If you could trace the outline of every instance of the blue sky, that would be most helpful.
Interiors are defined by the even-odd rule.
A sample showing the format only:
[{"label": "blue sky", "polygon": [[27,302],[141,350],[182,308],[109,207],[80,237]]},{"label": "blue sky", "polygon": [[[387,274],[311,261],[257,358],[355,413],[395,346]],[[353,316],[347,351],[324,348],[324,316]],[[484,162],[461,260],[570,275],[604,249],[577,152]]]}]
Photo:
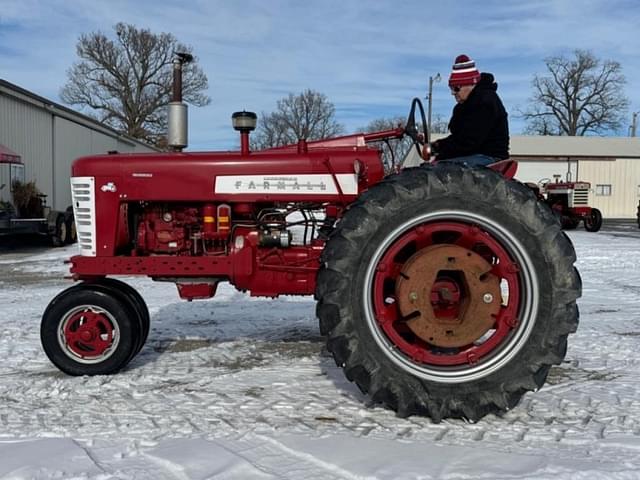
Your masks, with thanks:
[{"label": "blue sky", "polygon": [[190,150],[237,148],[238,139],[230,124],[230,116],[235,110],[272,111],[278,98],[310,88],[326,94],[336,107],[336,118],[350,132],[378,117],[406,116],[412,96],[425,97],[429,76],[440,72],[444,79],[433,90],[433,112],[448,119],[453,103],[446,84],[454,56],[463,52],[475,59],[479,70],[493,72],[510,116],[511,132],[517,134],[525,127],[515,112],[527,105],[534,73],[545,73],[544,57],[569,53],[577,48],[590,49],[600,58],[620,61],[628,82],[624,91],[631,101],[629,113],[640,110],[640,2],[636,0],[537,0],[521,1],[495,0],[450,2],[425,0],[386,1],[326,0],[319,1],[271,0],[214,1],[125,0],[0,0],[0,77],[57,102],[66,78],[66,71],[76,59],[75,46],[80,33],[100,30],[111,34],[113,25],[121,20],[157,32],[172,32],[181,42],[191,45],[209,79],[210,106],[190,109]]}]

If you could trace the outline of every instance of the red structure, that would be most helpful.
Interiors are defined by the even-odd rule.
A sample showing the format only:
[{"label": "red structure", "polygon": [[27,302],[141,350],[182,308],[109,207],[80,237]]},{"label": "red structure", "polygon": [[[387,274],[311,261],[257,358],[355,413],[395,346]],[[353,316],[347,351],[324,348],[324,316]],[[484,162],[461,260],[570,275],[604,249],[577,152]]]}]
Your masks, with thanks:
[{"label": "red structure", "polygon": [[[409,135],[420,154],[427,152],[414,120],[417,107],[424,117],[419,100],[414,100],[407,125],[398,129],[295,144],[261,151],[249,151],[249,136],[257,118],[250,112],[236,112],[232,122],[241,135],[240,152],[184,153],[185,132],[179,121],[168,137],[176,152],[163,154],[120,154],[83,157],[73,163],[71,185],[81,254],[70,258],[71,274],[78,284],[54,297],[43,316],[41,333],[44,350],[55,365],[72,375],[113,373],[126,366],[144,345],[149,331],[149,313],[141,295],[113,275],[143,275],[177,284],[180,297],[190,300],[212,297],[223,280],[252,295],[315,294],[321,330],[338,366],[367,394],[403,415],[424,414],[437,421],[445,417],[477,418],[513,407],[525,392],[542,386],[550,366],[563,360],[567,336],[577,326],[576,298],[581,294],[573,248],[550,209],[527,187],[512,179],[516,164],[503,161],[493,169],[429,164],[385,176],[381,152],[373,143]],[[184,107],[173,101],[178,116],[183,115]]]},{"label": "red structure", "polygon": [[21,156],[7,147],[1,144],[0,145],[0,163],[5,163],[22,164]]},{"label": "red structure", "polygon": [[569,181],[565,182],[550,182],[543,185],[541,193],[545,201],[553,210],[560,219],[564,229],[575,229],[582,220],[586,230],[592,232],[598,232],[602,226],[603,216],[599,209],[590,206],[589,193],[592,185],[588,182],[574,181],[576,182]]},{"label": "red structure", "polygon": [[[83,254],[72,258],[71,272],[76,279],[89,280],[99,276],[144,273],[157,279],[176,278],[193,283],[190,278],[208,278],[211,284],[222,278],[255,295],[312,294],[315,289],[315,278],[324,241],[318,238],[295,245],[290,243],[289,225],[294,222],[286,219],[295,212],[301,215],[300,225],[310,233],[317,231],[322,223],[318,218],[335,218],[365,190],[383,178],[383,168],[377,150],[366,147],[367,135],[350,138],[350,146],[335,148],[308,143],[291,150],[284,149],[244,154],[199,154],[183,153],[175,155],[144,154],[126,156],[125,161],[117,161],[110,155],[80,158],[73,165],[74,205],[86,202],[83,189],[92,187],[95,197],[78,215],[79,243]],[[228,241],[233,224],[233,242]],[[306,153],[297,153],[301,146]]]}]

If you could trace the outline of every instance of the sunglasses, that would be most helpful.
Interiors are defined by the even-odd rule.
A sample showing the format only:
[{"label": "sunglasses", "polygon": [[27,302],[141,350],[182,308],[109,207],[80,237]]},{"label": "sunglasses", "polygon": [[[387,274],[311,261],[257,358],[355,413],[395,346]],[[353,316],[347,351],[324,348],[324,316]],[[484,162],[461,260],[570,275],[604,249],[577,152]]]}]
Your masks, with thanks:
[{"label": "sunglasses", "polygon": [[450,87],[451,92],[454,93],[459,93],[462,87],[460,86],[452,86],[454,87]]}]

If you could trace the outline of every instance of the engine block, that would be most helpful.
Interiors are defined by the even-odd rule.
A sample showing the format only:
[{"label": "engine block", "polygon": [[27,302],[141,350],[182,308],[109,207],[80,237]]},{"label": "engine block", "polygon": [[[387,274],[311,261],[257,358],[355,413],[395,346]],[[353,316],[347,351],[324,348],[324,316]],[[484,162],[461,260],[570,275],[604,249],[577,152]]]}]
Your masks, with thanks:
[{"label": "engine block", "polygon": [[159,207],[155,207],[144,211],[136,228],[136,250],[142,253],[169,254],[189,254],[192,249],[194,234],[200,231],[201,219],[197,208],[186,207],[169,209]]}]

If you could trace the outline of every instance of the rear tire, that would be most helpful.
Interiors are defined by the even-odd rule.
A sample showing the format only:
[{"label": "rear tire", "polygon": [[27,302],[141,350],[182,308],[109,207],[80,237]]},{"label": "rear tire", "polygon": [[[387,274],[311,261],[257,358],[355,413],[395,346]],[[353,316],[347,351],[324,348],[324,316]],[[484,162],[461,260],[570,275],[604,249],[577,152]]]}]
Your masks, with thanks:
[{"label": "rear tire", "polygon": [[67,232],[65,240],[65,244],[72,244],[77,242],[77,232],[75,223],[73,215],[72,215],[67,218],[65,222],[66,228],[66,232]]},{"label": "rear tire", "polygon": [[59,214],[56,219],[56,224],[54,233],[52,237],[51,236],[53,247],[61,247],[68,243],[68,237],[70,233],[67,227],[67,223],[66,222],[63,214]]},{"label": "rear tire", "polygon": [[[566,354],[568,334],[576,331],[578,320],[576,301],[581,291],[580,277],[574,267],[575,251],[549,208],[519,182],[507,180],[487,168],[470,168],[454,165],[409,169],[374,186],[349,208],[325,247],[317,282],[317,314],[322,334],[327,336],[327,347],[346,376],[375,401],[384,404],[402,416],[417,414],[429,416],[437,422],[450,416],[474,421],[490,413],[501,413],[515,406],[525,392],[542,387],[551,365],[560,363]],[[462,269],[439,267],[434,282],[424,280],[428,274],[413,276],[415,291],[410,291],[411,301],[399,296],[417,266],[426,270],[442,259],[436,249],[446,248],[450,259],[489,265],[489,272],[472,279],[475,266]],[[483,302],[499,313],[471,314],[457,324],[446,317],[458,308],[458,317],[470,307],[483,309]],[[401,310],[425,297],[423,306],[409,315]],[[423,326],[446,326],[435,334],[415,333]],[[495,289],[499,278],[498,295],[476,291],[475,285]],[[468,331],[483,318],[482,335]],[[444,289],[443,300],[435,306],[433,296]],[[437,311],[430,325],[424,318]]]},{"label": "rear tire", "polygon": [[592,208],[590,215],[586,216],[584,220],[584,226],[586,231],[592,232],[596,232],[600,230],[602,226],[603,222],[603,217],[601,211],[596,208]]},{"label": "rear tire", "polygon": [[118,295],[108,291],[105,287],[82,284],[70,288],[62,292],[51,301],[43,315],[41,326],[41,340],[45,353],[54,365],[69,375],[98,375],[115,373],[124,367],[135,355],[140,335],[140,328],[136,313],[129,304]]}]

